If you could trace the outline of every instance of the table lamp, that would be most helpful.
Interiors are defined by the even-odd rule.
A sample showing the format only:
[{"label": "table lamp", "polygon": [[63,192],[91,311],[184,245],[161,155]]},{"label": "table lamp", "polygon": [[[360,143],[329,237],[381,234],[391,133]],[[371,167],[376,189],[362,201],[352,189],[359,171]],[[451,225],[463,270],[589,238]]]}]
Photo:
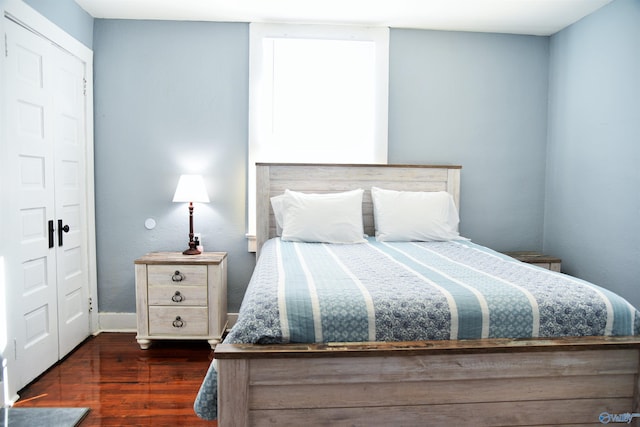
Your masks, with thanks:
[{"label": "table lamp", "polygon": [[194,202],[208,203],[209,199],[202,175],[198,175],[184,174],[186,175],[181,175],[173,198],[173,202],[189,202],[189,248],[182,253],[185,255],[196,255],[201,253],[197,248],[194,239],[193,218]]}]

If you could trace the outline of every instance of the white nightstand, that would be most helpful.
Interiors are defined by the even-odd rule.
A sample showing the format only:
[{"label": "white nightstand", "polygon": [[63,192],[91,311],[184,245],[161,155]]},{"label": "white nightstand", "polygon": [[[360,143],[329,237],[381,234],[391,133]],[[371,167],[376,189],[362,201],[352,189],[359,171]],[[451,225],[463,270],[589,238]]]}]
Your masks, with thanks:
[{"label": "white nightstand", "polygon": [[135,273],[137,305],[137,341],[142,349],[147,349],[153,339],[207,339],[213,350],[221,339],[227,324],[227,271],[226,266],[227,256],[226,252],[206,252],[199,255],[184,255],[180,252],[159,252],[148,254],[134,261]]}]

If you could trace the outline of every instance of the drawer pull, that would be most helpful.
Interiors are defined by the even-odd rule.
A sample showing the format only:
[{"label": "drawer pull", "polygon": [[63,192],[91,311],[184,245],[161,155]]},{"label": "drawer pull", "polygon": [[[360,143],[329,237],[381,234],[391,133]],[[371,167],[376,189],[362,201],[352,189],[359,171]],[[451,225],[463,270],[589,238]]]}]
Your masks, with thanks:
[{"label": "drawer pull", "polygon": [[181,282],[185,277],[180,271],[176,270],[172,277],[172,281],[177,282]]},{"label": "drawer pull", "polygon": [[174,302],[179,303],[185,300],[184,296],[179,292],[181,291],[175,291],[175,293],[172,297],[171,300]]},{"label": "drawer pull", "polygon": [[181,318],[180,316],[176,316],[176,318],[172,323],[173,327],[177,328],[181,328],[184,326],[184,322]]}]

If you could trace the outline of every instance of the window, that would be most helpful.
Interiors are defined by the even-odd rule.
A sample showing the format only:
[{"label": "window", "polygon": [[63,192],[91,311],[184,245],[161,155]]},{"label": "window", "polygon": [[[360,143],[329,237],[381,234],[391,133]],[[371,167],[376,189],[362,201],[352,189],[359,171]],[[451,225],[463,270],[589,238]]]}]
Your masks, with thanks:
[{"label": "window", "polygon": [[255,233],[255,162],[322,163],[387,163],[388,83],[388,28],[372,28],[253,24],[250,28],[250,88],[249,112],[248,235],[250,239]]}]

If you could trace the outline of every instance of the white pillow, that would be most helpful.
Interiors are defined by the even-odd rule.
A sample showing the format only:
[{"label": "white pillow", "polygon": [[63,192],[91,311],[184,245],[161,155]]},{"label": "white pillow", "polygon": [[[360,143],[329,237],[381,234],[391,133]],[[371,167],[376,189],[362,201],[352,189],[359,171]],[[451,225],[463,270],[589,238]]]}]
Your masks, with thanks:
[{"label": "white pillow", "polygon": [[458,212],[452,196],[448,193],[443,191],[435,192],[416,192],[388,190],[372,187],[371,191],[374,209],[374,218],[376,233],[376,240],[381,241],[446,241],[460,238],[458,229],[459,219]]},{"label": "white pillow", "polygon": [[[308,194],[287,190],[281,200],[276,199],[275,205],[281,204],[282,233],[281,238],[284,240],[310,242],[338,243],[365,243],[362,213],[362,199],[364,190],[360,189],[341,193],[315,194]],[[277,222],[279,214],[273,208]],[[272,207],[274,203],[272,198]]]},{"label": "white pillow", "polygon": [[276,236],[282,236],[282,231],[284,204],[285,195],[284,194],[272,197],[270,199],[276,223]]}]

